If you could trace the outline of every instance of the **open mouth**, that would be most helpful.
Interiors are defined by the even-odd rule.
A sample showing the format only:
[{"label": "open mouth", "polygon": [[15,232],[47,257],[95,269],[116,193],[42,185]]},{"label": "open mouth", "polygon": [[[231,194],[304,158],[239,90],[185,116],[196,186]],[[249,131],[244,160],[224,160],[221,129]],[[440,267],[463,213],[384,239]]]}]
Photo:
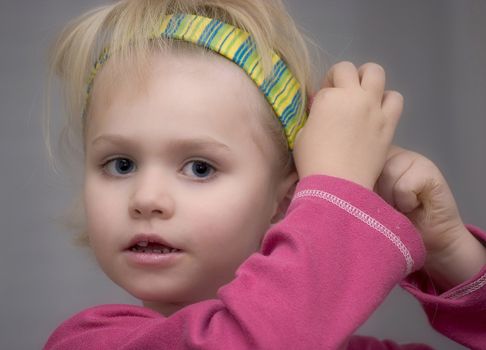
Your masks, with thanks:
[{"label": "open mouth", "polygon": [[175,253],[180,252],[180,250],[176,248],[170,247],[163,244],[157,242],[145,241],[140,241],[130,247],[129,250],[130,251],[138,253],[159,254],[164,254]]}]

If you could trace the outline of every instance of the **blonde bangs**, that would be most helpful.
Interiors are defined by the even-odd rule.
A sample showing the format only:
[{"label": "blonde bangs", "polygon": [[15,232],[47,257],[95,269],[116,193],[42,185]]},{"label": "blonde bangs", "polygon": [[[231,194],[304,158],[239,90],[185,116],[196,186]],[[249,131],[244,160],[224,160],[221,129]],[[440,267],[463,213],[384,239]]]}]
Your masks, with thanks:
[{"label": "blonde bangs", "polygon": [[263,64],[265,76],[271,74],[271,51],[273,50],[282,57],[301,84],[303,96],[307,96],[311,85],[310,60],[306,41],[287,12],[282,2],[278,0],[271,1],[199,0],[170,0],[166,1],[144,0],[126,0],[92,10],[68,25],[59,38],[52,51],[51,68],[61,79],[66,96],[67,112],[71,118],[80,118],[85,103],[87,83],[91,71],[103,48],[108,48],[117,54],[109,60],[130,61],[138,69],[142,70],[155,46],[159,48],[167,48],[170,44],[169,40],[159,39],[154,42],[151,38],[165,13],[190,13],[218,19],[248,31],[254,39]]}]

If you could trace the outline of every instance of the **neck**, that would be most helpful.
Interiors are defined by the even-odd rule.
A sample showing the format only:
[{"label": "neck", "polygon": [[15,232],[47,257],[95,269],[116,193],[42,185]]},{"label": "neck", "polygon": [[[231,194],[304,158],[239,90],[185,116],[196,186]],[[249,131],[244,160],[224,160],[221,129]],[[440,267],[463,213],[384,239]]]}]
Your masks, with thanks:
[{"label": "neck", "polygon": [[143,306],[159,313],[164,316],[168,317],[172,315],[174,313],[178,311],[187,305],[188,304],[178,303],[164,303],[148,301],[143,301]]}]

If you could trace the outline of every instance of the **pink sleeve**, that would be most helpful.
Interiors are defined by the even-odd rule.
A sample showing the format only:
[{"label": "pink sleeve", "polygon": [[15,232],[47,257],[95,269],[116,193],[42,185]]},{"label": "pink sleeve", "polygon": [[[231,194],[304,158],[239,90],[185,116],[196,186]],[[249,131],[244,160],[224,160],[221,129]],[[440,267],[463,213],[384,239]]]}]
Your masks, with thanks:
[{"label": "pink sleeve", "polygon": [[[459,343],[464,345],[471,349],[486,349],[486,265],[480,272],[467,281],[439,295],[436,291],[430,278],[422,271],[417,271],[406,278],[400,285],[414,295],[421,303],[426,313],[430,323],[436,330]],[[486,233],[480,229],[468,224],[469,231],[486,246]]]},{"label": "pink sleeve", "polygon": [[345,350],[435,350],[429,346],[423,344],[413,343],[408,344],[400,345],[390,340],[377,340],[375,338],[357,335],[351,338]]},{"label": "pink sleeve", "polygon": [[289,348],[310,349],[342,349],[360,338],[349,338],[359,326],[364,323],[396,284],[411,272],[420,269],[424,262],[425,252],[419,235],[408,220],[389,206],[376,194],[360,186],[342,179],[318,175],[301,179],[285,219],[268,231],[263,241],[261,251],[252,255],[240,266],[233,281],[219,289],[217,299],[192,304],[166,318],[146,308],[126,305],[106,305],[87,309],[61,324],[48,340],[45,349],[144,349],[155,348],[178,349],[285,349]]}]

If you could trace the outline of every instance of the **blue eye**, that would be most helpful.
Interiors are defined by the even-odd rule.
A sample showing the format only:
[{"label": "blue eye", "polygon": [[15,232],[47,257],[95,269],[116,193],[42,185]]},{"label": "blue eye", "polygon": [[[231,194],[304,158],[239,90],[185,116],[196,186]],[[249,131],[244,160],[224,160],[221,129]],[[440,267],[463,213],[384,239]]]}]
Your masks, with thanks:
[{"label": "blue eye", "polygon": [[103,165],[103,167],[108,173],[110,175],[116,176],[129,174],[131,172],[135,169],[135,165],[134,162],[129,159],[125,158],[116,158],[109,161]]},{"label": "blue eye", "polygon": [[213,166],[206,162],[201,160],[197,160],[195,161],[191,161],[186,164],[182,170],[185,175],[192,176],[203,179],[207,178],[213,174],[215,170]]}]

